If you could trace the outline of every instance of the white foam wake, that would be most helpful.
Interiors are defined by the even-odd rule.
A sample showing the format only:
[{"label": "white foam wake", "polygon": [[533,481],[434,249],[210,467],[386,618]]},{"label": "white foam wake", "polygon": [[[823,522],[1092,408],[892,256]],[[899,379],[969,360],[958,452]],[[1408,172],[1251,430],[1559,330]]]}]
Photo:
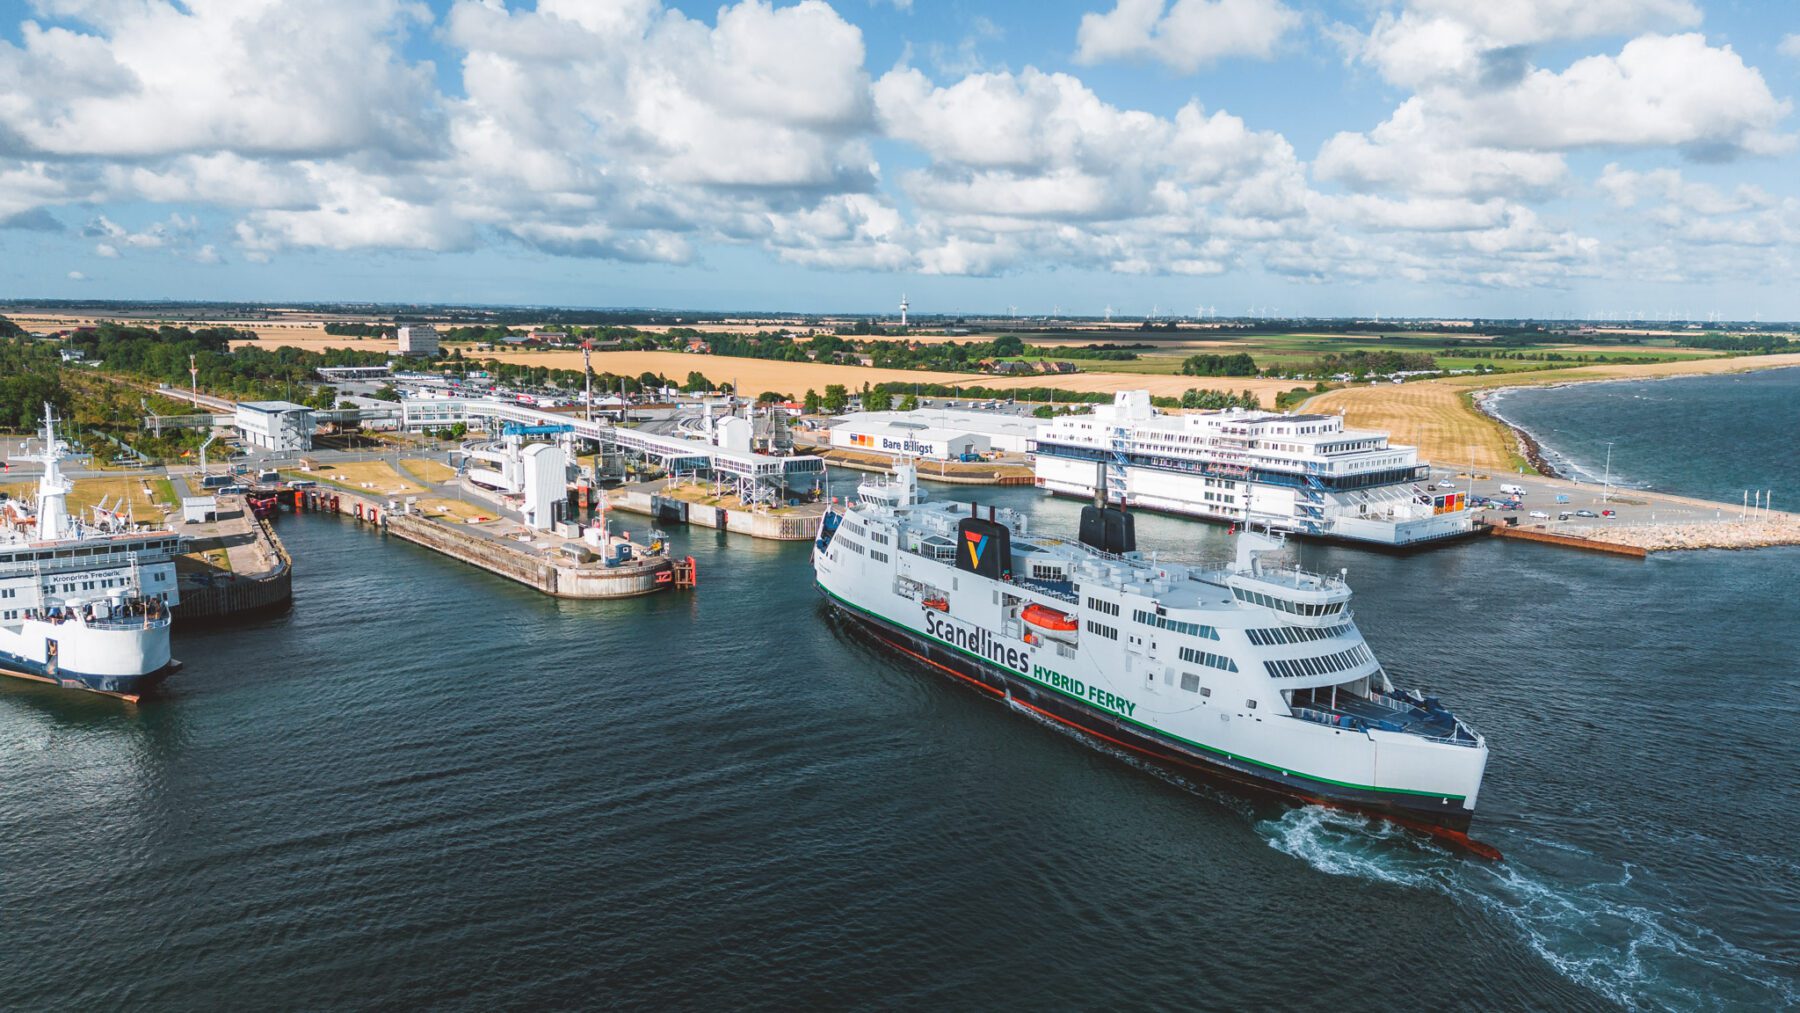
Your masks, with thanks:
[{"label": "white foam wake", "polygon": [[[1525,839],[1506,849],[1509,860],[1492,864],[1453,854],[1434,842],[1379,820],[1308,806],[1256,825],[1268,845],[1325,873],[1438,891],[1511,931],[1561,975],[1627,1008],[1774,1009],[1800,1005],[1800,985],[1790,968],[1767,956],[1733,944],[1699,921],[1697,912],[1655,904],[1630,863],[1608,860],[1571,845]],[[1557,868],[1556,876],[1531,868],[1534,859]]]}]

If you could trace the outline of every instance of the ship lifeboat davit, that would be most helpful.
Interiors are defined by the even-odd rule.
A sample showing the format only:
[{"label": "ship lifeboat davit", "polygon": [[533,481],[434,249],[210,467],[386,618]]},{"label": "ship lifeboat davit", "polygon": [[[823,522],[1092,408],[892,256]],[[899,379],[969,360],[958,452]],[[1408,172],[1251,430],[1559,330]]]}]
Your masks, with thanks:
[{"label": "ship lifeboat davit", "polygon": [[948,599],[941,597],[929,597],[922,600],[922,605],[926,608],[943,612],[947,612],[949,608]]},{"label": "ship lifeboat davit", "polygon": [[1074,617],[1066,613],[1038,604],[1029,604],[1021,611],[1021,619],[1035,631],[1048,638],[1072,643],[1076,636],[1077,623]]}]

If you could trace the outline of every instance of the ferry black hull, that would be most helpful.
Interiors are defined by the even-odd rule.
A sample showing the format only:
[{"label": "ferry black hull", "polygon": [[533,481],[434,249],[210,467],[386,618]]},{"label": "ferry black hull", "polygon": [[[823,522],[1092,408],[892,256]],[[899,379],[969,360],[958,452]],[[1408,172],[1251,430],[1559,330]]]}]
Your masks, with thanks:
[{"label": "ferry black hull", "polygon": [[824,599],[840,617],[881,643],[998,698],[1006,698],[1085,735],[1129,751],[1179,775],[1198,778],[1242,792],[1294,802],[1355,810],[1465,842],[1472,815],[1458,799],[1447,801],[1435,797],[1407,796],[1350,788],[1293,777],[1285,778],[1256,766],[1233,764],[1222,757],[1203,753],[1077,703],[998,666],[983,663],[911,631],[839,604],[828,592]]},{"label": "ferry black hull", "polygon": [[63,670],[50,674],[43,665],[0,651],[0,676],[45,684],[64,689],[112,697],[134,703],[155,686],[181,668],[180,661],[172,661],[156,671],[135,676],[98,676]]}]

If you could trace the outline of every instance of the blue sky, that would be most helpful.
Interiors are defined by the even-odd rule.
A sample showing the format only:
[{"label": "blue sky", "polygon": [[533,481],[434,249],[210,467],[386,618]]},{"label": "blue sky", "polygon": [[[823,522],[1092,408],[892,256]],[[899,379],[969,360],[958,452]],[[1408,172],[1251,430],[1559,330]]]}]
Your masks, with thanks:
[{"label": "blue sky", "polygon": [[287,0],[17,0],[0,4],[0,297],[413,301],[881,312],[907,293],[916,312],[1220,313],[1800,317],[1800,158],[1800,6],[1692,0],[1354,0],[1089,0],[1083,3],[773,2]]}]

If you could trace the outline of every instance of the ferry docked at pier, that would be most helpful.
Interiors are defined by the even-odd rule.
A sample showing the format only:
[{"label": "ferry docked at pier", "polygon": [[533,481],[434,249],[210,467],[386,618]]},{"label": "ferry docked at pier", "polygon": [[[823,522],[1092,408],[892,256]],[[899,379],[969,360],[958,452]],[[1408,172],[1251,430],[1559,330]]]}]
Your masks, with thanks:
[{"label": "ferry docked at pier", "polygon": [[178,668],[170,647],[170,608],[180,602],[174,560],[182,551],[182,537],[170,530],[138,527],[122,509],[95,507],[89,520],[68,515],[65,502],[73,487],[59,469],[68,448],[56,437],[55,420],[46,406],[42,454],[30,459],[43,463],[35,508],[13,499],[0,504],[0,674],[136,701],[145,690]]},{"label": "ferry docked at pier", "polygon": [[816,584],[833,607],[889,645],[992,696],[1076,730],[1094,742],[1131,751],[1168,769],[1299,800],[1361,810],[1440,834],[1482,852],[1467,836],[1489,753],[1484,738],[1430,695],[1395,687],[1353,621],[1350,590],[1342,577],[1309,573],[1277,561],[1281,535],[1245,530],[1237,538],[1235,564],[1219,572],[1159,561],[1136,550],[1133,515],[1101,501],[1084,508],[1078,540],[1032,535],[1016,511],[922,501],[909,460],[890,481],[864,483],[856,500],[825,515],[813,551]]},{"label": "ferry docked at pier", "polygon": [[1115,503],[1239,524],[1257,522],[1294,534],[1396,547],[1416,546],[1473,534],[1475,524],[1466,491],[1433,489],[1427,484],[1428,468],[1418,462],[1416,448],[1389,444],[1386,433],[1345,429],[1341,416],[1326,414],[1291,415],[1241,409],[1178,415],[1157,413],[1145,391],[1128,391],[1087,414],[1061,416],[1043,425],[1032,446],[1037,486],[1054,493],[1087,498],[1096,492],[1096,462],[1104,464],[1104,492]]}]

